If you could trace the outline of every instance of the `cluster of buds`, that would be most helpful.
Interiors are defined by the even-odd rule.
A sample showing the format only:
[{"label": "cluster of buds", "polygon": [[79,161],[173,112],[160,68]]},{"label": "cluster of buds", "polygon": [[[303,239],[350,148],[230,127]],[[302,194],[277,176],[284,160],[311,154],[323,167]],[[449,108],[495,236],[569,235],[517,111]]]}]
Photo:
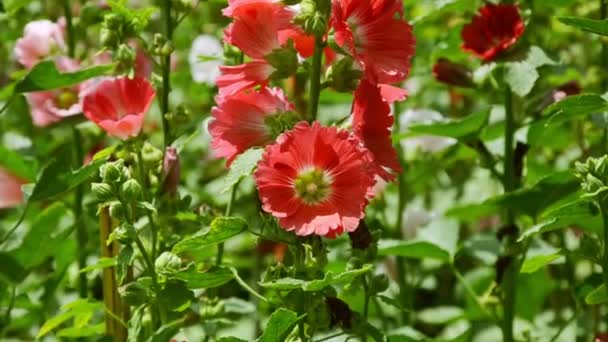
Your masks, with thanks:
[{"label": "cluster of buds", "polygon": [[157,33],[154,35],[151,52],[155,55],[163,57],[168,56],[174,51],[174,47],[171,41],[167,40],[166,37],[159,33]]},{"label": "cluster of buds", "polygon": [[604,192],[608,190],[608,154],[599,158],[588,158],[584,163],[578,162],[575,164],[576,176],[581,179],[581,185],[586,194],[582,197],[593,198],[599,196]]},{"label": "cluster of buds", "polygon": [[92,184],[92,189],[93,193],[104,206],[109,206],[109,213],[111,217],[123,223],[113,231],[110,240],[117,240],[123,244],[127,244],[132,242],[136,232],[134,227],[126,219],[132,204],[142,199],[142,187],[136,179],[132,178],[129,170],[124,164],[124,160],[121,159],[116,161],[107,163],[101,166],[100,171],[100,175],[102,182]]}]

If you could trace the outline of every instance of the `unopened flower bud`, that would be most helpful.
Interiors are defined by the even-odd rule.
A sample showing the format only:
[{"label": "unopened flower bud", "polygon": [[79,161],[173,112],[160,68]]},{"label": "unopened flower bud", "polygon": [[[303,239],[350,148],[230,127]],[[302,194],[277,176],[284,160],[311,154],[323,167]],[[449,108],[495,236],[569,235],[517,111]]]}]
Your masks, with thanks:
[{"label": "unopened flower bud", "polygon": [[134,50],[132,48],[125,44],[120,44],[116,52],[116,57],[118,61],[127,65],[132,66],[135,60],[136,54]]},{"label": "unopened flower bud", "polygon": [[276,69],[271,76],[274,79],[278,80],[286,78],[294,74],[298,67],[298,63],[297,54],[296,50],[290,47],[287,47],[273,50],[273,51],[265,56],[265,59]]},{"label": "unopened flower bud", "polygon": [[473,87],[474,83],[472,79],[472,74],[470,70],[463,65],[452,62],[444,58],[440,58],[436,63],[433,68],[433,74],[437,81],[450,85],[460,87]]},{"label": "unopened flower bud", "polygon": [[176,255],[170,252],[164,252],[155,260],[155,268],[157,273],[163,275],[170,275],[175,273],[179,271],[181,267],[181,259]]},{"label": "unopened flower bud", "polygon": [[161,150],[157,148],[153,145],[147,142],[145,142],[142,148],[142,156],[144,163],[148,166],[158,166],[163,157],[163,154]]},{"label": "unopened flower bud", "polygon": [[160,55],[163,56],[167,56],[171,54],[174,50],[173,44],[169,41],[162,46],[162,47],[160,51]]},{"label": "unopened flower bud", "polygon": [[387,289],[389,285],[389,281],[388,277],[384,274],[379,274],[372,277],[370,286],[372,294],[373,293],[379,293],[383,292]]},{"label": "unopened flower bud", "polygon": [[141,198],[142,190],[141,186],[136,179],[129,179],[122,185],[121,190],[121,195],[124,200],[128,202],[136,201]]},{"label": "unopened flower bud", "polygon": [[326,79],[330,86],[335,90],[341,92],[353,92],[356,88],[359,81],[362,75],[362,71],[358,69],[352,58],[348,57],[344,57],[329,67],[326,73]]},{"label": "unopened flower bud", "polygon": [[114,162],[109,162],[105,164],[100,167],[100,175],[102,179],[105,183],[111,184],[120,182],[123,175],[124,162],[121,160]]},{"label": "unopened flower bud", "polygon": [[108,49],[113,49],[118,43],[120,39],[119,38],[115,32],[110,29],[103,27],[102,27],[100,31],[100,41],[103,47],[110,48]]},{"label": "unopened flower bud", "polygon": [[92,186],[92,191],[99,201],[106,201],[114,198],[116,196],[115,195],[112,188],[109,184],[103,183],[92,183],[91,188]]},{"label": "unopened flower bud", "polygon": [[122,244],[128,244],[132,243],[135,238],[137,233],[135,229],[132,225],[128,224],[122,224],[115,229],[110,235],[110,241],[114,241],[114,240],[118,241]]},{"label": "unopened flower bud", "polygon": [[176,148],[172,147],[167,147],[164,158],[163,163],[163,187],[162,189],[164,193],[167,193],[173,196],[177,193],[177,189],[180,181],[180,168],[179,157]]},{"label": "unopened flower bud", "polygon": [[110,217],[111,217],[117,220],[121,220],[123,219],[125,215],[124,206],[119,202],[114,202],[110,205],[109,210]]}]

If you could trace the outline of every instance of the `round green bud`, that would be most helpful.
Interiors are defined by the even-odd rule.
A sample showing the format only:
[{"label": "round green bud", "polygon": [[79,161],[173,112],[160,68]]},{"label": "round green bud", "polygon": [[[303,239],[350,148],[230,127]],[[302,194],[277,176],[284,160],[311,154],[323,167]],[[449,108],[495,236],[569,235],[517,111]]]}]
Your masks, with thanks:
[{"label": "round green bud", "polygon": [[110,162],[105,164],[100,167],[100,175],[102,179],[105,183],[111,184],[120,182],[121,178],[123,175],[123,170],[124,166],[120,163],[116,162]]},{"label": "round green bud", "polygon": [[121,195],[123,199],[128,202],[132,202],[137,200],[141,198],[142,193],[142,189],[140,185],[137,180],[133,179],[129,179],[124,183],[122,184],[121,191]]},{"label": "round green bud", "polygon": [[122,244],[129,244],[133,242],[136,237],[137,232],[133,226],[129,224],[124,224],[119,226],[111,233],[110,237],[114,240],[118,241]]},{"label": "round green bud", "polygon": [[181,267],[181,259],[176,255],[170,252],[164,252],[155,260],[155,268],[157,273],[163,275],[170,275],[175,273],[179,271]]},{"label": "round green bud", "polygon": [[109,209],[109,213],[111,217],[117,220],[122,220],[124,217],[125,213],[124,206],[119,202],[114,202],[110,205]]},{"label": "round green bud", "polygon": [[100,31],[100,41],[102,45],[103,46],[107,48],[113,49],[118,43],[119,42],[119,38],[116,34],[115,32],[110,29],[103,27],[102,27]]},{"label": "round green bud", "polygon": [[383,274],[374,275],[371,281],[371,292],[374,293],[380,293],[384,291],[388,288],[389,284],[389,280],[387,276]]},{"label": "round green bud", "polygon": [[107,201],[113,199],[115,196],[114,192],[112,188],[109,184],[103,183],[92,183],[92,186],[91,184],[93,194],[101,201]]}]

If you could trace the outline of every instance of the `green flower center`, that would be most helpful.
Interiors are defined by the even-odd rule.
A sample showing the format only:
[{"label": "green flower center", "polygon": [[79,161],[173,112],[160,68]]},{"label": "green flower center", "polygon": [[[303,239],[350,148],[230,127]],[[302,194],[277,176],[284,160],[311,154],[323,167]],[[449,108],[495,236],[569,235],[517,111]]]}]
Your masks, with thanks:
[{"label": "green flower center", "polygon": [[76,93],[70,90],[63,90],[59,95],[56,102],[57,102],[57,106],[62,109],[68,109],[73,105],[77,103],[78,103],[78,97]]},{"label": "green flower center", "polygon": [[331,188],[332,180],[330,176],[320,169],[314,168],[310,168],[300,172],[296,178],[294,183],[296,195],[305,203],[309,205],[316,205],[328,199],[331,193]]}]

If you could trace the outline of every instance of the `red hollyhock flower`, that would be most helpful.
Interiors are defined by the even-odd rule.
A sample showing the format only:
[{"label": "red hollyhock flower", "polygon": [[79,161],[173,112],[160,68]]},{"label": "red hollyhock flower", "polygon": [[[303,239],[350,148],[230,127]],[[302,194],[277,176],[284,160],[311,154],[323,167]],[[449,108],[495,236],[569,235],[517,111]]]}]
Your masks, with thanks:
[{"label": "red hollyhock flower", "polygon": [[254,60],[250,62],[235,66],[220,66],[221,75],[216,79],[216,84],[219,88],[220,95],[225,96],[229,96],[244,90],[252,88],[259,85],[263,85],[267,84],[270,77],[275,70],[266,60]]},{"label": "red hollyhock flower", "polygon": [[84,115],[103,129],[110,135],[123,140],[137,136],[141,130],[146,112],[147,112],[155,96],[155,92],[151,84],[146,79],[138,77],[131,79],[125,77],[120,78],[108,79],[103,81],[98,85],[84,98],[83,109]]},{"label": "red hollyhock flower", "polygon": [[398,160],[397,153],[392,144],[391,135],[391,128],[394,122],[394,118],[391,113],[389,104],[383,99],[381,89],[376,85],[363,78],[356,91],[353,106],[353,131],[356,136],[360,138],[366,148],[372,153],[376,172],[381,177],[387,181],[393,180],[394,176],[389,170],[396,172],[401,172],[401,167]]},{"label": "red hollyhock flower", "polygon": [[209,131],[213,138],[211,146],[216,156],[226,158],[228,167],[236,156],[251,147],[258,146],[264,146],[274,141],[272,131],[266,124],[266,119],[271,116],[293,110],[294,106],[289,102],[280,88],[263,88],[258,91],[242,91],[231,96],[224,97],[220,96],[216,97],[217,106],[212,108],[212,115],[214,119],[209,125]]},{"label": "red hollyhock flower", "polygon": [[254,175],[262,205],[263,210],[278,218],[280,224],[286,231],[293,231],[299,236],[316,235],[332,238],[346,231],[351,232],[357,228],[360,220],[364,215],[364,209],[368,201],[368,189],[374,185],[374,172],[369,166],[371,162],[369,152],[363,148],[360,141],[347,131],[341,130],[335,127],[323,127],[317,121],[311,125],[301,121],[294,129],[279,136],[276,143],[267,147]]},{"label": "red hollyhock flower", "polygon": [[463,40],[462,49],[470,52],[486,61],[492,61],[502,52],[506,50],[515,44],[524,32],[525,28],[517,5],[507,4],[496,5],[489,3],[479,10],[479,14],[474,17],[470,23],[464,26],[461,35]]},{"label": "red hollyhock flower", "polygon": [[397,0],[333,0],[331,24],[335,31],[335,38],[337,44],[348,51],[360,63],[368,78],[374,80],[378,83],[393,83],[403,81],[408,74],[411,66],[410,62],[415,50],[415,38],[412,32],[412,27],[401,18],[403,9],[402,1]]}]

